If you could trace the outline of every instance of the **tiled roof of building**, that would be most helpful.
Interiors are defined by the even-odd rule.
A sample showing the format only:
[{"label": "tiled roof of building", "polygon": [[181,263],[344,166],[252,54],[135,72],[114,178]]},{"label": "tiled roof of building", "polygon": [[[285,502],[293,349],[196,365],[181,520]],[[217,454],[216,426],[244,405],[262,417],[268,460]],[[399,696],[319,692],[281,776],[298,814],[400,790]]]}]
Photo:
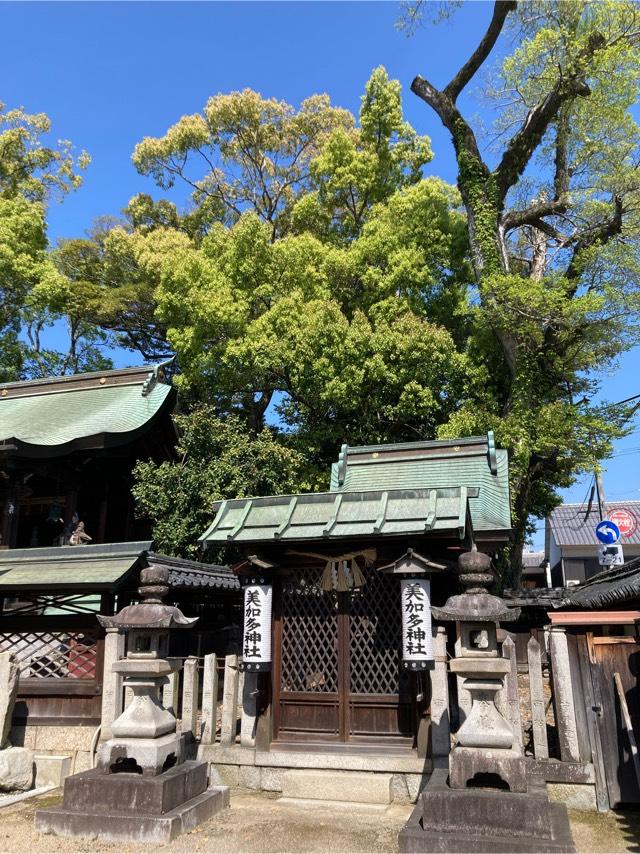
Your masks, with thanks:
[{"label": "tiled roof of building", "polygon": [[524,569],[539,568],[543,566],[545,561],[545,555],[544,551],[523,552],[522,557],[522,565]]},{"label": "tiled roof of building", "polygon": [[76,446],[89,447],[125,442],[153,419],[163,407],[172,404],[174,394],[165,377],[163,365],[158,365],[66,376],[40,380],[0,384],[0,450],[22,448],[26,450],[45,449],[50,453],[64,453]]},{"label": "tiled roof of building", "polygon": [[567,589],[567,596],[563,604],[583,608],[604,608],[640,600],[640,557],[632,560],[621,566],[609,568],[599,573],[584,583]]},{"label": "tiled roof of building", "polygon": [[330,541],[346,537],[380,537],[412,534],[421,535],[435,531],[446,532],[463,539],[468,525],[468,502],[467,491],[465,487],[444,489],[421,488],[319,493],[228,500],[214,504],[217,514],[212,524],[200,539],[206,542],[260,542],[317,540]]},{"label": "tiled roof of building", "polygon": [[233,591],[240,590],[239,580],[228,566],[203,563],[180,558],[171,557],[153,552],[149,552],[146,561],[150,564],[169,567],[169,584],[172,589],[195,588],[213,588]]},{"label": "tiled roof of building", "polygon": [[[586,513],[587,507],[583,504],[564,504],[553,510],[548,519],[555,541],[559,546],[574,545],[584,545],[597,546],[599,542],[595,534],[595,529],[599,520],[597,504],[592,506],[588,515]],[[607,502],[607,508],[609,515],[616,510],[626,509],[636,517],[637,523],[635,532],[630,536],[621,538],[622,545],[628,544],[640,545],[640,501],[626,501],[624,502]]]},{"label": "tiled roof of building", "polygon": [[145,541],[124,543],[0,550],[0,590],[10,591],[35,590],[41,593],[49,590],[53,592],[115,590],[140,563],[141,559],[150,543]]},{"label": "tiled roof of building", "polygon": [[511,527],[508,474],[508,455],[506,450],[496,448],[492,432],[485,436],[460,439],[358,447],[343,446],[338,460],[332,467],[331,490],[341,492],[399,489],[465,487],[469,489],[469,504],[475,532],[494,530],[508,531]]},{"label": "tiled roof of building", "polygon": [[510,607],[535,607],[547,609],[602,609],[631,604],[637,605],[640,600],[640,556],[621,566],[606,569],[579,585],[557,588],[552,588],[505,590],[503,596]]}]

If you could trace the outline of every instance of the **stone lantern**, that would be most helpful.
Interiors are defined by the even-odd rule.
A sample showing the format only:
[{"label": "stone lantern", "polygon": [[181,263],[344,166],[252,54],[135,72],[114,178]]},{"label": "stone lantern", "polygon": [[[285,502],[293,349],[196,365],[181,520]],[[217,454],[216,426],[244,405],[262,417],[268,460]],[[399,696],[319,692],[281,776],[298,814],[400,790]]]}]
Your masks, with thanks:
[{"label": "stone lantern", "polygon": [[500,654],[497,635],[498,623],[518,619],[519,610],[507,608],[504,600],[488,593],[486,588],[494,579],[490,558],[473,547],[471,551],[461,554],[458,561],[458,574],[465,593],[449,597],[443,608],[432,608],[433,617],[440,621],[454,621],[460,625],[460,653],[450,664],[451,671],[461,678],[472,699],[471,709],[457,734],[457,744],[450,753],[448,767],[435,767],[425,790],[421,793],[411,817],[400,833],[398,843],[400,852],[472,851],[477,852],[575,852],[564,804],[549,803],[544,778],[528,774],[526,759],[514,745],[515,733],[494,703],[511,666]]},{"label": "stone lantern", "polygon": [[509,661],[500,655],[497,638],[497,624],[501,622],[517,620],[520,609],[509,609],[501,598],[488,594],[486,587],[494,580],[490,557],[476,550],[459,555],[458,572],[461,584],[467,588],[465,593],[449,598],[444,607],[432,609],[435,619],[443,621],[456,621],[460,627],[460,656],[451,661],[450,670],[463,679],[463,687],[469,691],[472,701],[471,710],[457,733],[457,744],[449,758],[449,785],[453,788],[463,788],[478,775],[493,775],[506,784],[511,792],[525,792],[527,788],[525,761],[519,750],[513,748],[514,734],[509,724],[498,709],[495,701],[510,667]]},{"label": "stone lantern", "polygon": [[167,660],[170,629],[189,629],[199,618],[186,618],[178,608],[163,604],[162,600],[168,592],[168,569],[151,566],[140,571],[139,595],[143,601],[139,604],[127,606],[115,616],[98,616],[100,623],[106,628],[117,628],[128,632],[128,650],[126,658],[113,664],[113,671],[122,674],[125,687],[131,689],[133,698],[124,711],[111,725],[112,738],[101,744],[98,753],[98,767],[109,773],[116,773],[122,770],[137,770],[146,775],[157,774],[182,761],[184,752],[184,739],[176,731],[177,721],[171,712],[163,708],[158,699],[162,686],[168,682],[168,675],[180,668],[175,662]]},{"label": "stone lantern", "polygon": [[143,602],[125,607],[115,616],[98,616],[101,625],[128,633],[128,652],[124,659],[114,662],[113,671],[122,675],[133,696],[124,711],[111,725],[112,737],[99,746],[96,768],[65,779],[63,805],[36,811],[36,830],[70,836],[89,836],[111,841],[147,841],[163,843],[203,822],[229,804],[229,787],[208,786],[208,762],[185,760],[185,736],[177,731],[176,717],[160,703],[161,688],[178,666],[167,658],[169,634],[172,629],[185,629],[194,625],[198,618],[186,618],[178,608],[163,604],[162,600],[168,591],[168,569],[152,566],[141,571],[139,594]]}]

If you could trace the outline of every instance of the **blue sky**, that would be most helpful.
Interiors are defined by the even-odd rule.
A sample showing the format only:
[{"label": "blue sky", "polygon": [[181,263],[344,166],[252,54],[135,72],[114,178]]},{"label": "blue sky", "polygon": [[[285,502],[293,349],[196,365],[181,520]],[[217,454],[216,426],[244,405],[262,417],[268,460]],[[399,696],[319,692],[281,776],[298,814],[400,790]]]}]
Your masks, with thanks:
[{"label": "blue sky", "polygon": [[[30,112],[45,111],[53,121],[55,137],[72,140],[77,149],[87,149],[94,158],[81,189],[49,212],[50,239],[82,235],[96,216],[117,213],[137,191],[155,192],[152,180],[138,176],[129,159],[135,144],[146,135],[159,136],[182,115],[199,111],[210,95],[249,87],[295,104],[315,92],[327,92],[335,103],[357,112],[363,87],[373,68],[381,64],[403,84],[405,115],[419,132],[431,135],[435,157],[428,170],[448,180],[455,181],[456,169],[449,138],[435,115],[408,90],[414,74],[421,73],[437,85],[445,85],[476,43],[491,16],[491,2],[466,3],[450,22],[423,29],[410,39],[393,28],[399,7],[396,2],[356,3],[275,2],[195,3],[0,3],[0,30],[5,34],[0,60],[0,99],[10,106],[22,105]],[[604,480],[608,498],[640,499],[640,453],[632,452],[609,461]],[[640,353],[636,351],[624,357],[618,370],[606,379],[605,398],[611,402],[640,393]],[[479,109],[473,97],[482,90],[482,78],[474,81],[461,107],[472,114]],[[567,500],[583,501],[589,478],[568,491]],[[640,446],[640,431],[620,442],[616,453]],[[134,363],[135,355],[118,354],[118,364]]]}]

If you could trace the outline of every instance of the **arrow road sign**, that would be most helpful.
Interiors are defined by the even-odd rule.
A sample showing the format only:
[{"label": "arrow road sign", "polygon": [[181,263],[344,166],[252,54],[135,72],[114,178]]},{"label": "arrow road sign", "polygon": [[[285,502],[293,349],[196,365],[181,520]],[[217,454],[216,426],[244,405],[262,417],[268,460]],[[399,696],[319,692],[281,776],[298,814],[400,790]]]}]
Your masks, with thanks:
[{"label": "arrow road sign", "polygon": [[606,545],[610,545],[616,543],[620,536],[620,531],[616,524],[608,520],[603,520],[597,525],[595,533],[600,542]]}]

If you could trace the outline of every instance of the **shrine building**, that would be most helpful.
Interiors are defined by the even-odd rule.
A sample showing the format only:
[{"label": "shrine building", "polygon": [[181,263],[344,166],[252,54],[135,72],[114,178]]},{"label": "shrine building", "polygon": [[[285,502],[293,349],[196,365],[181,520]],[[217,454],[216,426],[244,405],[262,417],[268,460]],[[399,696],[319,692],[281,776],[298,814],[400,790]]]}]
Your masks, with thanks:
[{"label": "shrine building", "polygon": [[224,774],[226,766],[262,766],[277,775],[277,769],[314,767],[401,771],[414,775],[429,771],[438,737],[433,721],[432,685],[435,667],[444,661],[446,638],[431,625],[430,604],[441,605],[457,587],[455,572],[459,552],[477,548],[494,556],[511,535],[507,451],[496,448],[492,432],[483,437],[359,447],[344,446],[332,468],[329,492],[227,500],[215,504],[215,519],[201,538],[205,547],[234,546],[239,557],[233,568],[245,589],[242,669],[246,687],[249,676],[256,682],[255,738],[235,747],[203,746],[200,751]]}]

